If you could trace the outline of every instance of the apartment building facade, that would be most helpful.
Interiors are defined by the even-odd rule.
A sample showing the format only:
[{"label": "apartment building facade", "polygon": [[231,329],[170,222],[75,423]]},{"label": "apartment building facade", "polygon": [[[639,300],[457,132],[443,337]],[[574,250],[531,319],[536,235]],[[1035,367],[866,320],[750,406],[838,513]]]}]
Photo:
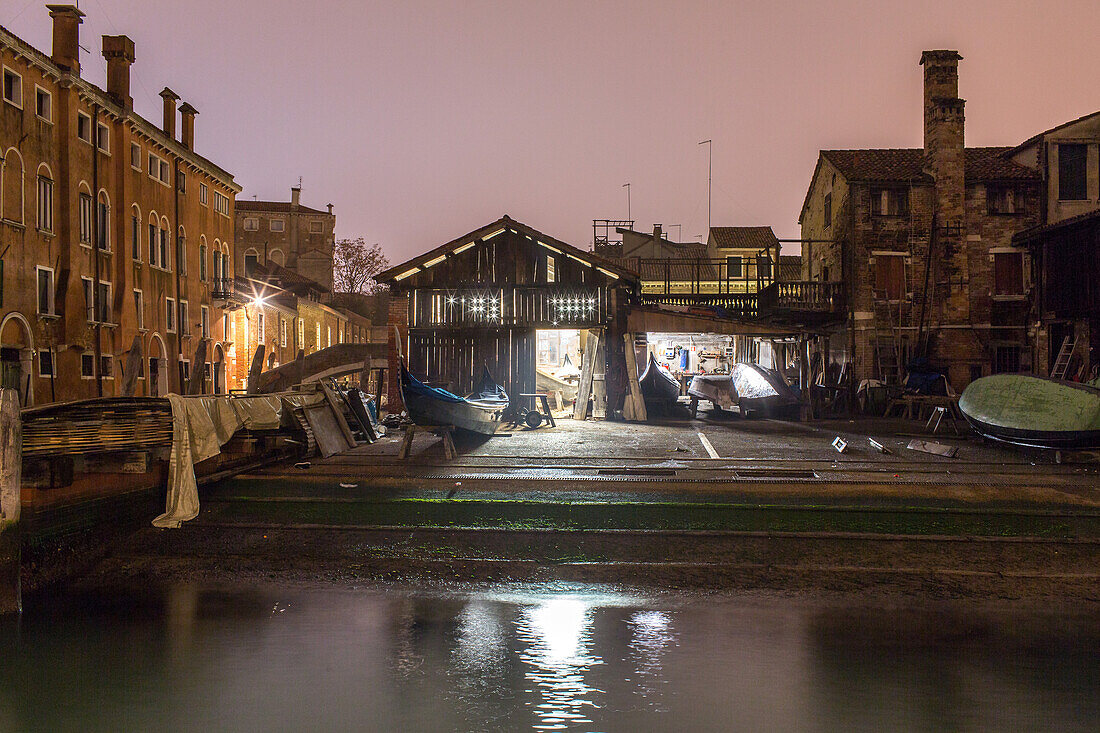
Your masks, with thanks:
[{"label": "apartment building facade", "polygon": [[162,92],[163,121],[159,127],[134,112],[129,80],[136,49],[128,36],[103,36],[101,49],[107,65],[106,91],[81,78],[79,30],[84,14],[74,6],[50,5],[54,47],[47,55],[0,27],[0,63],[3,75],[3,97],[0,101],[0,270],[0,356],[3,384],[18,389],[24,405],[121,394],[154,395],[185,391],[193,368],[204,368],[205,391],[223,391],[225,356],[228,345],[223,312],[233,271],[234,200],[240,189],[230,173],[195,152],[195,109],[166,87]]},{"label": "apartment building facade", "polygon": [[237,272],[246,273],[252,264],[274,264],[292,270],[332,291],[333,285],[334,233],[336,221],[332,205],[328,203],[326,212],[306,206],[300,203],[301,187],[297,185],[291,189],[291,201],[260,201],[243,199],[237,202],[236,215],[236,230]]}]

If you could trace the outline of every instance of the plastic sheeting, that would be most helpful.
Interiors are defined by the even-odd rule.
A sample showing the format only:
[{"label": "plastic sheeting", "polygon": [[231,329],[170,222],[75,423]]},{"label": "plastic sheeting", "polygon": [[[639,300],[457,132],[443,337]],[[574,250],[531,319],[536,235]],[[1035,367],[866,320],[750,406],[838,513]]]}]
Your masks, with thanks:
[{"label": "plastic sheeting", "polygon": [[273,430],[280,428],[285,407],[297,407],[325,400],[321,394],[272,395],[243,397],[223,396],[207,396],[187,397],[169,393],[168,398],[172,411],[173,433],[169,465],[166,511],[151,522],[154,526],[164,528],[178,528],[182,522],[195,518],[200,510],[194,464],[218,455],[225,443],[240,429]]}]

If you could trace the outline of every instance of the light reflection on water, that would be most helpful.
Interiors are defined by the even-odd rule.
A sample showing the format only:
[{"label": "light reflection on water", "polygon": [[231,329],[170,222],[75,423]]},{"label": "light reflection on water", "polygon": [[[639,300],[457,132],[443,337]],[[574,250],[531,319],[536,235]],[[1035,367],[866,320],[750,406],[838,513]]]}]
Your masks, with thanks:
[{"label": "light reflection on water", "polygon": [[961,730],[1092,730],[1100,710],[1100,647],[1095,614],[973,611],[968,608],[865,608],[684,596],[642,597],[594,587],[509,587],[454,592],[370,589],[356,591],[273,588],[228,591],[183,584],[163,593],[133,587],[30,601],[22,622],[0,624],[0,730],[266,730],[492,731]]}]

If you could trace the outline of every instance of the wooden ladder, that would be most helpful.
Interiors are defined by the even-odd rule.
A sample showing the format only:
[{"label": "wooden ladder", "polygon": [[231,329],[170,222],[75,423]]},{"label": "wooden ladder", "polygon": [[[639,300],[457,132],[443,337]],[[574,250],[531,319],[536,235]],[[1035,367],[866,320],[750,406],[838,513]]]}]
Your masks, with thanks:
[{"label": "wooden ladder", "polygon": [[888,301],[875,299],[874,303],[875,317],[875,347],[874,352],[879,375],[887,385],[902,385],[904,378],[904,365],[901,358],[901,349],[898,340],[898,331],[900,319],[901,303],[898,304],[896,316]]},{"label": "wooden ladder", "polygon": [[1077,343],[1077,337],[1066,336],[1063,341],[1050,374],[1051,379],[1057,379],[1064,380],[1073,354],[1076,349]]}]

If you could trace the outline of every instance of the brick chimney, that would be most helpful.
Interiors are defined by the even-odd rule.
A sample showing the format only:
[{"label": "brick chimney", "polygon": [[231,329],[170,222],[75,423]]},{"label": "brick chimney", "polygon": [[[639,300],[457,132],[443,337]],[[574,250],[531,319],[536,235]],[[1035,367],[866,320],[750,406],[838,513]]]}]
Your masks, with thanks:
[{"label": "brick chimney", "polygon": [[80,72],[79,51],[79,27],[85,14],[76,7],[69,5],[46,5],[53,20],[53,39],[52,60],[58,66],[78,76]]},{"label": "brick chimney", "polygon": [[663,232],[663,228],[661,224],[654,224],[653,233],[653,240],[658,241],[662,238]]},{"label": "brick chimney", "polygon": [[194,150],[194,119],[198,112],[190,103],[184,102],[179,109],[181,117],[181,142],[183,146],[190,150]]},{"label": "brick chimney", "polygon": [[133,100],[130,94],[130,68],[135,59],[135,47],[133,41],[125,35],[111,36],[103,35],[102,40],[102,53],[107,62],[107,93],[120,105],[129,112],[133,107]]},{"label": "brick chimney", "polygon": [[924,51],[920,62],[924,67],[924,144],[925,164],[936,182],[936,210],[940,225],[959,223],[964,219],[964,101],[958,97],[958,61],[963,58],[954,50]]},{"label": "brick chimney", "polygon": [[331,202],[327,204],[328,214],[332,215],[334,206]]},{"label": "brick chimney", "polygon": [[300,196],[301,190],[300,186],[296,186],[291,188],[291,206],[296,209],[300,203]]},{"label": "brick chimney", "polygon": [[181,98],[168,87],[166,87],[159,93],[163,100],[163,121],[162,128],[166,135],[175,141],[176,123],[176,102]]}]

